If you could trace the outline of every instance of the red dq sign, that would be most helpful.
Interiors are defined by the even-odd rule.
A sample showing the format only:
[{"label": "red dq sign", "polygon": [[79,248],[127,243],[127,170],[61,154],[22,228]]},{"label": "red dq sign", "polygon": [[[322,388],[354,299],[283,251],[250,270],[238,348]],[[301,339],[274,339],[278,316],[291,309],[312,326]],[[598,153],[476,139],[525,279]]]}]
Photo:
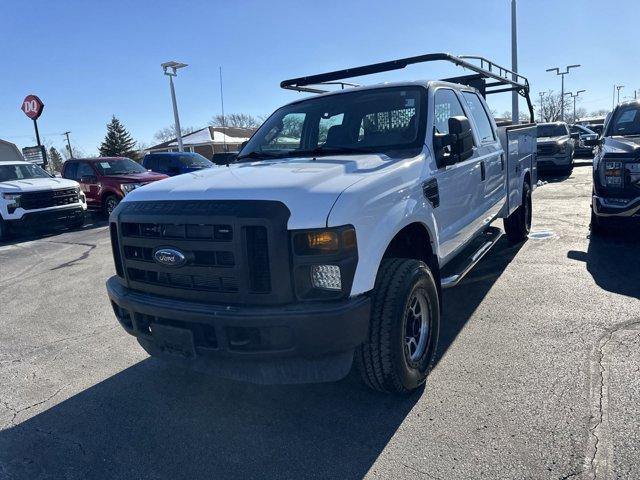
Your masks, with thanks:
[{"label": "red dq sign", "polygon": [[43,102],[35,95],[28,95],[23,101],[21,108],[26,115],[30,118],[35,120],[41,116],[44,106]]}]

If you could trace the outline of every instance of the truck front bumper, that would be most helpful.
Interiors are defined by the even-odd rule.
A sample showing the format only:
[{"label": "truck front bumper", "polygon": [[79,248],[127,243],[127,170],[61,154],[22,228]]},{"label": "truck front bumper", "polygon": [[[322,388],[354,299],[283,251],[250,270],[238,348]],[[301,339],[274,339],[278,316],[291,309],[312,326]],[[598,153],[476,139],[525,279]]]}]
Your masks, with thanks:
[{"label": "truck front bumper", "polygon": [[547,169],[567,167],[571,164],[572,160],[570,156],[564,153],[552,156],[537,156],[537,165],[539,169]]},{"label": "truck front bumper", "polygon": [[600,217],[632,218],[633,217],[640,219],[640,197],[628,199],[618,199],[599,196],[594,194],[592,197],[592,207],[594,214]]},{"label": "truck front bumper", "polygon": [[319,302],[273,307],[235,306],[214,305],[176,300],[135,291],[124,287],[116,276],[107,281],[107,291],[115,314],[122,327],[130,334],[136,337],[143,348],[150,354],[193,369],[223,377],[263,384],[300,383],[335,381],[347,375],[351,367],[354,349],[367,338],[370,310],[370,300],[366,295],[339,302]]},{"label": "truck front bumper", "polygon": [[33,212],[26,212],[18,219],[6,219],[7,224],[15,229],[26,228],[36,228],[45,226],[64,225],[72,224],[78,222],[84,218],[86,207],[80,204],[67,208],[59,208],[44,210],[40,210]]}]

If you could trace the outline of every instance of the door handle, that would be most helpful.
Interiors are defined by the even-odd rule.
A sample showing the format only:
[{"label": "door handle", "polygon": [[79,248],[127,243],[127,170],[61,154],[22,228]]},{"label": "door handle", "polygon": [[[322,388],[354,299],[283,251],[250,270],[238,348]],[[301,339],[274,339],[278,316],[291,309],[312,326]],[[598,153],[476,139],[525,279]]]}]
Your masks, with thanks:
[{"label": "door handle", "polygon": [[504,171],[505,167],[504,153],[500,155],[501,166],[501,170]]},{"label": "door handle", "polygon": [[481,181],[485,181],[486,175],[485,161],[481,161],[480,163],[481,177]]}]

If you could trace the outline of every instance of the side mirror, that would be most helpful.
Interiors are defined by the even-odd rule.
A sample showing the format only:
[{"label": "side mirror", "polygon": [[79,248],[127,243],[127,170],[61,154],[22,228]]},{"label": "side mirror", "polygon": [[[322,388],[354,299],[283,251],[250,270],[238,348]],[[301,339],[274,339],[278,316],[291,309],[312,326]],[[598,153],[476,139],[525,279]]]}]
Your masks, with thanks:
[{"label": "side mirror", "polygon": [[93,175],[85,175],[80,178],[80,183],[84,183],[89,184],[97,183],[97,177]]},{"label": "side mirror", "polygon": [[572,132],[574,133],[570,133],[570,135],[571,139],[578,140],[580,139],[580,134],[577,132]]},{"label": "side mirror", "polygon": [[584,141],[584,145],[588,147],[594,147],[600,144],[600,139],[598,138],[591,138],[589,139],[585,139]]},{"label": "side mirror", "polygon": [[[465,161],[473,155],[473,148],[474,144],[472,131],[468,118],[464,116],[458,116],[449,118],[448,122],[449,134],[436,134],[434,137],[434,144],[438,157],[438,163],[440,167],[445,166],[452,165],[458,162]],[[449,151],[446,150],[449,146]]]}]

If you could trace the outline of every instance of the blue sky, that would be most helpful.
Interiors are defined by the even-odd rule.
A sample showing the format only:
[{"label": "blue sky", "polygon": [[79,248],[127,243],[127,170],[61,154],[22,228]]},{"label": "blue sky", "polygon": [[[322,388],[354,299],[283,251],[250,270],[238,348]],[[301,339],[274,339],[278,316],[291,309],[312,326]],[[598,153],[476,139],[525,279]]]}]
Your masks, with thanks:
[{"label": "blue sky", "polygon": [[[0,137],[22,146],[35,144],[32,122],[18,109],[25,94],[37,93],[46,105],[38,126],[46,141],[61,148],[63,131],[70,130],[73,144],[90,156],[96,153],[112,114],[118,116],[137,140],[152,145],[154,132],[173,123],[168,86],[159,63],[175,59],[190,64],[178,76],[176,84],[182,126],[202,127],[220,108],[218,66],[224,67],[225,111],[264,114],[301,95],[277,87],[282,79],[435,51],[481,55],[510,66],[510,0],[408,1],[278,1],[83,1],[68,0],[63,2],[7,0],[3,4],[3,28],[0,32],[4,72],[0,77]],[[545,72],[546,68],[576,63],[584,65],[567,76],[566,90],[587,89],[581,105],[589,111],[611,107],[613,83],[624,84],[623,97],[640,88],[637,17],[638,0],[620,0],[606,4],[593,0],[518,0],[519,70],[531,80],[534,101],[540,90],[560,89],[560,77]],[[445,77],[458,73],[445,65],[415,66],[363,82]],[[490,96],[490,106],[500,113],[511,108],[509,95]]]}]

